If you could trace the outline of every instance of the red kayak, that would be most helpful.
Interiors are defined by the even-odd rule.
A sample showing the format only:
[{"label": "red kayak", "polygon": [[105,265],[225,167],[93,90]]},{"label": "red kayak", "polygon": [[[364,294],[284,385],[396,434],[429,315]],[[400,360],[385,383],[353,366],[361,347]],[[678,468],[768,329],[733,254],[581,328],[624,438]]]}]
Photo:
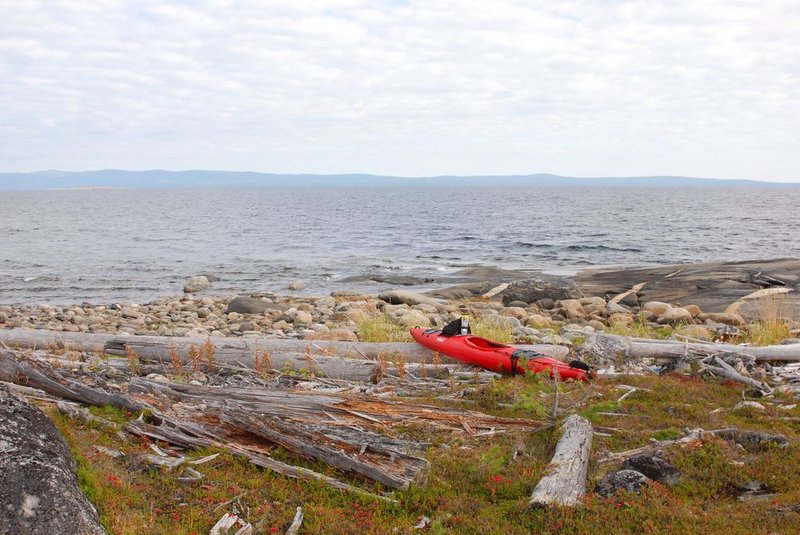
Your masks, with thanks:
[{"label": "red kayak", "polygon": [[533,351],[524,349],[468,334],[464,335],[442,336],[441,330],[427,329],[416,327],[411,330],[411,335],[417,342],[430,349],[468,364],[506,375],[549,372],[552,378],[557,371],[560,379],[565,380],[570,379],[588,381],[590,377],[588,366],[580,361],[574,361],[568,364]]}]

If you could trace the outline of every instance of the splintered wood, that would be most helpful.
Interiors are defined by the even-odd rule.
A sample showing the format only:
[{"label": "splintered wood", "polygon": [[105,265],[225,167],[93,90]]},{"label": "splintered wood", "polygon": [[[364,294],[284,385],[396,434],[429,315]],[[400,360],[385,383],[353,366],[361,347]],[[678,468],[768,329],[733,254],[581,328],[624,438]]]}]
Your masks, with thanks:
[{"label": "splintered wood", "polygon": [[[85,369],[56,369],[45,362],[30,360],[16,351],[0,350],[0,380],[32,386],[56,397],[91,405],[109,405],[132,411],[143,410],[142,417],[124,426],[127,432],[190,449],[214,447],[247,459],[252,463],[292,478],[319,481],[334,488],[382,499],[388,499],[313,470],[277,461],[269,456],[278,445],[299,457],[322,462],[359,479],[378,482],[388,489],[406,489],[410,484],[425,482],[430,464],[421,454],[427,444],[394,437],[393,428],[414,424],[430,429],[479,437],[515,429],[524,431],[542,428],[545,424],[532,420],[495,417],[477,412],[401,401],[391,401],[367,394],[353,394],[359,389],[312,390],[254,387],[219,387],[163,382],[137,377],[130,378],[127,391],[106,392],[104,378]],[[62,404],[62,411],[85,418],[91,417],[71,406]]]},{"label": "splintered wood", "polygon": [[[423,445],[390,437],[383,433],[395,426],[412,422],[453,431],[480,431],[512,428],[531,429],[542,427],[537,421],[494,417],[476,412],[381,400],[367,397],[315,392],[250,388],[220,388],[179,384],[167,384],[134,377],[130,385],[131,397],[156,408],[163,416],[180,423],[157,438],[189,447],[212,445],[235,445],[234,453],[244,451],[258,455],[268,455],[270,445],[279,445],[301,457],[322,461],[341,470],[395,489],[407,488],[411,483],[424,481],[429,467],[428,460],[415,455]],[[152,437],[155,430],[138,424],[131,429],[137,433],[146,429]],[[190,437],[170,437],[177,430]]]}]

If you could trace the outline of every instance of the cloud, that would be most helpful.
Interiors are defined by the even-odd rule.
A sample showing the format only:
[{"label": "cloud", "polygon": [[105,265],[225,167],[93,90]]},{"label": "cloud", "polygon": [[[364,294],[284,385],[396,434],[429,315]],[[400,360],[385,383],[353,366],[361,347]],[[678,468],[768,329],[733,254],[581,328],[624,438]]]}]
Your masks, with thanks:
[{"label": "cloud", "polygon": [[508,0],[417,2],[340,0],[332,2],[98,2],[5,2],[0,29],[0,164],[5,170],[117,168],[215,168],[286,172],[366,172],[411,175],[555,172],[576,175],[676,174],[799,181],[800,55],[796,42],[800,2],[771,0],[761,3],[728,1],[688,2],[570,0],[536,3]]}]

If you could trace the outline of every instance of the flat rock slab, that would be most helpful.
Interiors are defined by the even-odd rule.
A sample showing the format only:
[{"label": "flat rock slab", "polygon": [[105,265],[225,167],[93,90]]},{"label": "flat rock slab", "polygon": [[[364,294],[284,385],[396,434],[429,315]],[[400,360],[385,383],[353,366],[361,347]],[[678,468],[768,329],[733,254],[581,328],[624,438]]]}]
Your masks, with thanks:
[{"label": "flat rock slab", "polygon": [[648,486],[649,479],[643,474],[635,470],[628,469],[624,469],[607,475],[598,482],[594,490],[594,492],[604,497],[611,497],[619,491],[633,492],[639,495],[643,488]]},{"label": "flat rock slab", "polygon": [[[611,296],[619,294],[640,283],[648,283],[637,293],[638,302],[659,301],[681,305],[695,304],[705,312],[723,312],[730,304],[751,293],[764,288],[777,287],[790,288],[794,290],[780,297],[787,313],[795,317],[800,314],[800,259],[787,258],[763,261],[713,262],[690,264],[677,264],[649,267],[585,270],[573,278],[585,295],[598,296]],[[751,306],[740,308],[739,313],[752,317],[755,312]]]},{"label": "flat rock slab", "polygon": [[80,489],[75,474],[76,464],[65,441],[53,424],[41,410],[10,392],[4,385],[0,384],[0,535],[22,534],[31,535],[45,535],[75,533],[86,534],[106,534],[99,521],[97,512]]}]

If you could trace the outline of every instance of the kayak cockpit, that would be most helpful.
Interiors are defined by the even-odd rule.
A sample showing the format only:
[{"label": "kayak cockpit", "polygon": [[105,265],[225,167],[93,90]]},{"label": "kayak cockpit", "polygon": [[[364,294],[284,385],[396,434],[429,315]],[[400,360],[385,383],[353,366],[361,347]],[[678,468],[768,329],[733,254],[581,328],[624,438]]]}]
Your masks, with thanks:
[{"label": "kayak cockpit", "polygon": [[479,349],[488,350],[502,349],[510,347],[508,345],[482,338],[473,336],[469,336],[464,340],[465,344],[466,344]]}]

